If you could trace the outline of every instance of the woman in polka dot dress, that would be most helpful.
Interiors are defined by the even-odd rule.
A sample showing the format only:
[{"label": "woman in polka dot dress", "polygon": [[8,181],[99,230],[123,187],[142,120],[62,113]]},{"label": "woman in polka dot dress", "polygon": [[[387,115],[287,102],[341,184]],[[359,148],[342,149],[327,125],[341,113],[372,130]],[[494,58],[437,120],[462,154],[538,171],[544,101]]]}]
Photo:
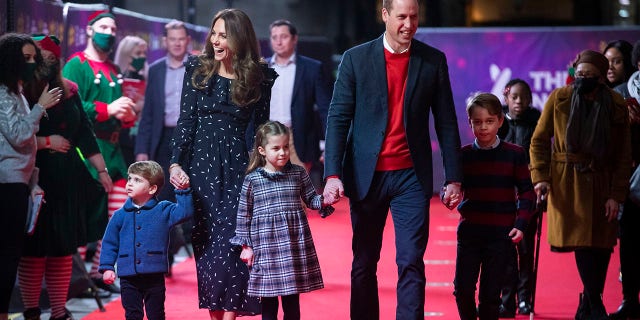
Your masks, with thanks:
[{"label": "woman in polka dot dress", "polygon": [[252,315],[260,313],[259,300],[246,295],[249,274],[247,268],[229,242],[235,231],[239,197],[248,160],[248,148],[253,142],[252,138],[256,127],[268,120],[269,112],[270,91],[277,74],[261,62],[256,36],[250,20],[246,14],[236,9],[225,9],[215,15],[203,54],[188,59],[184,80],[180,115],[173,139],[173,154],[170,169],[170,182],[178,188],[189,181],[194,191],[194,225],[192,235],[198,281],[199,307],[209,309],[211,319],[233,319],[237,315]]}]

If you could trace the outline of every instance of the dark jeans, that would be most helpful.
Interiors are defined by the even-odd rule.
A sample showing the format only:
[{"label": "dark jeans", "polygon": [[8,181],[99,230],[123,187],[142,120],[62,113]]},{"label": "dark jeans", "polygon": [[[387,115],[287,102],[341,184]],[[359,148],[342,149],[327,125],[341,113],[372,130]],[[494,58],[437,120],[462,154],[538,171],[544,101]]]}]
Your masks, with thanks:
[{"label": "dark jeans", "polygon": [[[471,237],[458,234],[457,254],[454,284],[454,293],[459,314],[461,320],[474,319],[498,319],[500,302],[500,292],[504,280],[505,264],[508,258],[508,252],[512,251],[513,244],[510,239],[485,237]],[[479,278],[478,307],[476,310],[475,291]]]},{"label": "dark jeans", "polygon": [[353,235],[352,244],[353,258],[351,276],[351,319],[361,319],[370,320],[379,319],[379,302],[376,272],[381,250],[384,228],[389,209],[392,215],[395,234],[396,260],[398,271],[396,319],[408,320],[413,319],[424,319],[425,286],[426,282],[423,258],[427,244],[429,228],[429,201],[416,177],[415,171],[411,169],[379,172],[375,172],[369,194],[361,201],[350,200]]},{"label": "dark jeans", "polygon": [[[283,311],[283,320],[300,320],[300,313],[299,294],[293,294],[295,295],[281,296]],[[262,320],[277,320],[278,308],[279,305],[278,300],[278,297],[261,297],[262,305]]]},{"label": "dark jeans", "polygon": [[12,292],[14,288],[19,261],[22,254],[29,197],[29,189],[26,184],[18,183],[0,183],[0,291],[0,314],[4,313],[8,313],[8,309]]},{"label": "dark jeans", "polygon": [[640,290],[640,207],[627,198],[620,220],[620,266],[622,274],[622,282],[623,298],[632,303],[637,303]]},{"label": "dark jeans", "polygon": [[536,215],[531,219],[529,224],[524,233],[524,238],[510,250],[505,272],[505,284],[502,290],[502,305],[509,311],[515,312],[516,302],[516,294],[518,303],[523,301],[527,303],[531,303],[531,294],[533,286],[533,274],[535,237],[537,230],[537,221],[540,213],[536,211]]},{"label": "dark jeans", "polygon": [[125,318],[128,320],[142,320],[144,315],[143,308],[144,307],[148,320],[165,320],[165,311],[164,306],[166,289],[165,284],[164,274],[160,273],[145,274],[123,277],[120,278],[121,295],[122,304],[125,311]]}]

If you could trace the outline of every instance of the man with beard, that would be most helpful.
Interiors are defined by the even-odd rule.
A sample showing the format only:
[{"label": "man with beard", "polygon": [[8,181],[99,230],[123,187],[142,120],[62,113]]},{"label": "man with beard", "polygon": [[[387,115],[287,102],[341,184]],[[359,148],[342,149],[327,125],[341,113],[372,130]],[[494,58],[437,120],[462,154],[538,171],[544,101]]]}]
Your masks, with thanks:
[{"label": "man with beard", "polygon": [[[96,202],[103,204],[104,210],[95,213],[106,217],[106,193],[113,186],[109,175],[99,175],[100,183],[95,182],[84,169],[85,166],[75,148],[80,149],[92,167],[99,171],[105,169],[105,162],[99,150],[92,128],[77,94],[78,88],[76,84],[61,77],[60,45],[56,36],[34,35],[33,39],[39,47],[42,58],[43,66],[39,68],[35,78],[24,83],[24,93],[30,105],[36,104],[45,86],[62,88],[64,93],[62,99],[46,113],[49,115],[41,120],[37,138],[37,146],[36,165],[39,169],[39,184],[45,192],[46,203],[42,206],[33,234],[25,237],[23,254],[18,269],[18,275],[22,297],[25,308],[24,315],[25,319],[35,319],[41,312],[39,305],[41,285],[44,276],[51,305],[51,319],[70,319],[71,316],[65,308],[72,270],[72,256],[77,250],[78,246],[100,239],[105,226],[106,218],[102,219],[103,223],[99,224],[87,215],[87,207]],[[103,230],[96,230],[95,225],[102,225]]]},{"label": "man with beard", "polygon": [[[137,117],[134,110],[135,104],[130,98],[122,96],[121,84],[122,76],[119,69],[109,58],[109,53],[113,50],[117,28],[114,15],[108,11],[98,11],[89,16],[86,33],[89,38],[86,49],[72,55],[63,69],[63,76],[79,85],[78,93],[89,120],[93,123],[94,131],[101,152],[105,158],[106,168],[96,172],[90,169],[94,178],[98,179],[102,175],[109,175],[114,185],[108,195],[108,212],[110,217],[116,209],[121,208],[127,198],[125,189],[127,173],[127,168],[118,143],[120,130],[124,127],[132,127]],[[91,278],[98,287],[119,294],[119,288],[114,285],[105,285],[98,270],[101,244],[99,240],[90,272]]]}]

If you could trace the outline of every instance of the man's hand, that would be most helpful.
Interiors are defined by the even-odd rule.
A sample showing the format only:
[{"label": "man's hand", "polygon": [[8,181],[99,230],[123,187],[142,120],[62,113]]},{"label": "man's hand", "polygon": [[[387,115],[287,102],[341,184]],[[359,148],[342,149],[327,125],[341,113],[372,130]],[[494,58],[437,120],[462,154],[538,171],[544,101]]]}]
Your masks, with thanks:
[{"label": "man's hand", "polygon": [[135,121],[137,116],[134,110],[135,104],[130,98],[122,96],[111,103],[107,107],[107,111],[109,116],[113,116],[119,120],[124,122],[128,122]]},{"label": "man's hand", "polygon": [[325,201],[332,204],[340,200],[344,195],[344,188],[342,183],[339,178],[329,178],[326,183],[323,194]]},{"label": "man's hand", "polygon": [[451,210],[459,204],[462,199],[461,190],[461,183],[457,182],[451,182],[446,185],[443,196],[441,200],[446,207]]},{"label": "man's hand", "polygon": [[546,199],[547,195],[550,190],[550,184],[546,181],[542,181],[538,183],[534,186],[534,190],[537,196],[537,203],[540,203]]}]

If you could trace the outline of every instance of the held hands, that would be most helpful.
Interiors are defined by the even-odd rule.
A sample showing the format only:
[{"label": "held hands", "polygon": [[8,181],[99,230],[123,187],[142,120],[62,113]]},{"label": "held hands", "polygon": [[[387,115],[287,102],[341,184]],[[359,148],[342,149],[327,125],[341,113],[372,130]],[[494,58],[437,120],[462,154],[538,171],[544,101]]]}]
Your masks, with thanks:
[{"label": "held hands", "polygon": [[513,243],[517,243],[521,241],[524,235],[524,233],[520,230],[516,228],[514,228],[510,231],[509,236]]},{"label": "held hands", "polygon": [[446,185],[443,190],[444,192],[441,198],[442,203],[449,209],[452,210],[460,203],[462,199],[461,188],[461,184],[458,182],[451,182]]},{"label": "held hands", "polygon": [[247,246],[243,246],[243,248],[240,254],[240,259],[247,264],[248,267],[251,267],[253,264],[254,258],[254,254],[252,248]]},{"label": "held hands", "polygon": [[46,109],[48,109],[56,105],[60,100],[62,98],[63,90],[59,87],[54,88],[50,90],[48,90],[49,86],[47,85],[46,85],[38,101],[38,103]]},{"label": "held hands", "polygon": [[135,103],[128,97],[123,96],[110,103],[107,107],[107,112],[110,116],[114,116],[115,118],[124,122],[128,122],[135,121],[137,117],[135,110]]},{"label": "held hands", "polygon": [[180,189],[180,190],[189,188],[190,186],[190,181],[188,175],[184,172],[180,166],[176,164],[172,164],[169,169],[170,173],[170,182],[176,189]]},{"label": "held hands", "polygon": [[339,201],[344,195],[344,188],[342,183],[339,178],[329,178],[326,183],[323,194],[324,202],[329,204],[333,204]]},{"label": "held hands", "polygon": [[116,276],[115,272],[111,270],[108,270],[103,273],[103,282],[106,284],[112,284],[115,282]]}]

